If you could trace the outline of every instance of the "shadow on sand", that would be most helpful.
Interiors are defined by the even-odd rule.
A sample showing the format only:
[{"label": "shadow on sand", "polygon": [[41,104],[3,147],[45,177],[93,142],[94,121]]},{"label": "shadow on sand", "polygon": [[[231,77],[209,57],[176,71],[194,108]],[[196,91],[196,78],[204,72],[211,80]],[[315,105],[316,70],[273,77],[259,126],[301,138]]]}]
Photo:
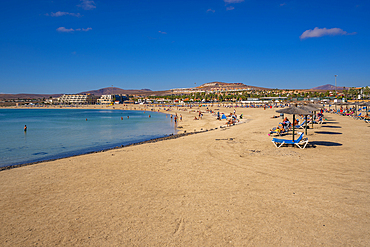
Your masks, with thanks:
[{"label": "shadow on sand", "polygon": [[308,143],[312,144],[311,145],[315,147],[316,145],[325,146],[342,146],[342,144],[340,143],[335,142],[323,141],[313,141]]},{"label": "shadow on sand", "polygon": [[343,127],[337,126],[328,125],[324,125],[321,127],[330,128],[341,128]]},{"label": "shadow on sand", "polygon": [[319,134],[335,134],[333,135],[339,134],[343,134],[339,132],[335,132],[321,131],[317,131],[314,133]]}]

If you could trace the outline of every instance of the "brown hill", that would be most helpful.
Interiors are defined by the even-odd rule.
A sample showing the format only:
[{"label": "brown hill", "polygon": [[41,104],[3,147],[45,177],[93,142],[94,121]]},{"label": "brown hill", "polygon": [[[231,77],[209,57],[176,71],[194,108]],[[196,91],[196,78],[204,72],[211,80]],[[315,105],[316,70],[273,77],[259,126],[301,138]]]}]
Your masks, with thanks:
[{"label": "brown hill", "polygon": [[309,89],[310,90],[317,90],[332,91],[334,90],[341,91],[345,89],[345,87],[341,87],[337,86],[335,89],[335,86],[331,84],[328,84],[324,85],[316,87]]},{"label": "brown hill", "polygon": [[0,100],[18,99],[41,99],[45,98],[46,99],[51,97],[53,98],[61,96],[63,94],[27,94],[24,93],[20,94],[0,94]]},{"label": "brown hill", "polygon": [[149,89],[131,90],[127,90],[115,87],[106,87],[108,88],[104,88],[96,90],[87,91],[79,93],[80,94],[92,94],[96,96],[106,95],[111,94],[131,94],[129,95],[136,94],[142,94],[140,93],[146,94],[154,92]]},{"label": "brown hill", "polygon": [[269,90],[268,88],[258,87],[254,86],[246,85],[243,83],[235,83],[217,82],[218,81],[214,82],[205,83],[198,87],[199,88],[207,90],[210,90],[218,88],[229,89],[246,89],[263,90]]}]

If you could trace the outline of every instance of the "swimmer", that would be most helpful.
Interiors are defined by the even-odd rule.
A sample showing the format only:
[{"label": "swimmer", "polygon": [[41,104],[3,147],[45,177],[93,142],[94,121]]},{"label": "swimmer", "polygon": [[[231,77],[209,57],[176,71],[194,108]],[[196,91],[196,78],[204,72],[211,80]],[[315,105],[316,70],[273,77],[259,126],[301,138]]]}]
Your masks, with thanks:
[{"label": "swimmer", "polygon": [[27,130],[27,126],[25,124],[24,129],[25,133]]},{"label": "swimmer", "polygon": [[129,119],[129,116],[126,117]]},{"label": "swimmer", "polygon": [[123,120],[123,117],[121,117],[121,120]]},{"label": "swimmer", "polygon": [[151,115],[149,115],[149,118],[151,118]]}]

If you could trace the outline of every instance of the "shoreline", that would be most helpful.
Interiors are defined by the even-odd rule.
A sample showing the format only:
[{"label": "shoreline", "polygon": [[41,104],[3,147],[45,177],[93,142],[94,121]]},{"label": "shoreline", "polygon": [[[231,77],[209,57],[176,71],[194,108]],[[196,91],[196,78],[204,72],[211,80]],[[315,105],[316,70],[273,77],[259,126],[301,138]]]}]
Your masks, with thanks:
[{"label": "shoreline", "polygon": [[[59,160],[91,154],[96,153],[105,152],[111,150],[123,148],[131,146],[139,145],[147,143],[152,143],[160,141],[166,141],[164,140],[179,138],[184,136],[206,132],[210,131],[215,129],[203,130],[203,128],[199,131],[194,130],[194,131],[187,132],[187,130],[182,129],[182,126],[176,126],[176,134],[171,134],[143,141],[135,142],[124,145],[120,145],[109,148],[105,148],[98,151],[92,151],[71,155],[67,155],[63,157],[47,159],[43,160],[12,165],[7,165],[0,167],[0,172],[6,170],[14,169],[16,168],[33,165],[41,163]],[[173,114],[174,115],[179,111],[151,111],[156,108],[160,109],[162,107],[155,106],[151,106],[149,111],[148,109],[121,109],[124,107],[117,108],[116,110],[114,106],[105,106],[108,107],[112,107],[112,109],[107,109],[102,106],[99,108],[92,108],[92,106],[82,107],[70,107],[72,108],[64,107],[65,108],[57,107],[16,107],[3,107],[6,109],[25,109],[29,110],[36,109],[67,109],[65,110],[74,109],[81,109],[83,108],[93,110],[107,110],[140,111],[144,111],[155,112],[169,115]],[[244,120],[237,123],[233,125],[241,124],[248,122]],[[229,127],[231,126],[221,125],[219,128],[223,128]],[[216,130],[219,127],[215,127]]]},{"label": "shoreline", "polygon": [[13,165],[11,165],[0,167],[0,172],[6,170],[14,169],[16,168],[33,165],[41,163],[54,161],[66,159],[68,158],[82,156],[96,153],[100,153],[112,150],[119,149],[132,146],[140,145],[148,143],[153,143],[161,141],[169,140],[170,139],[174,139],[186,136],[200,133],[209,131],[211,130],[203,130],[205,131],[194,132],[184,133],[172,134],[143,141],[131,143],[130,144],[117,146],[111,148],[103,149],[99,151],[94,151],[68,156],[63,157],[59,158],[49,159],[32,162]]}]

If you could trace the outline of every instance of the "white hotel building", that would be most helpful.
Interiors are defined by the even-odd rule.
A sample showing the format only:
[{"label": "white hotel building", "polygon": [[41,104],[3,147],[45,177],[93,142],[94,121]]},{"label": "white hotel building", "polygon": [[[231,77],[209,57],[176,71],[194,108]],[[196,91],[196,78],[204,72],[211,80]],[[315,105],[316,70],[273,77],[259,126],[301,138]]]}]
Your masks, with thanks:
[{"label": "white hotel building", "polygon": [[83,94],[65,94],[59,98],[59,102],[61,103],[72,104],[84,104],[89,103],[92,101],[93,95]]}]

